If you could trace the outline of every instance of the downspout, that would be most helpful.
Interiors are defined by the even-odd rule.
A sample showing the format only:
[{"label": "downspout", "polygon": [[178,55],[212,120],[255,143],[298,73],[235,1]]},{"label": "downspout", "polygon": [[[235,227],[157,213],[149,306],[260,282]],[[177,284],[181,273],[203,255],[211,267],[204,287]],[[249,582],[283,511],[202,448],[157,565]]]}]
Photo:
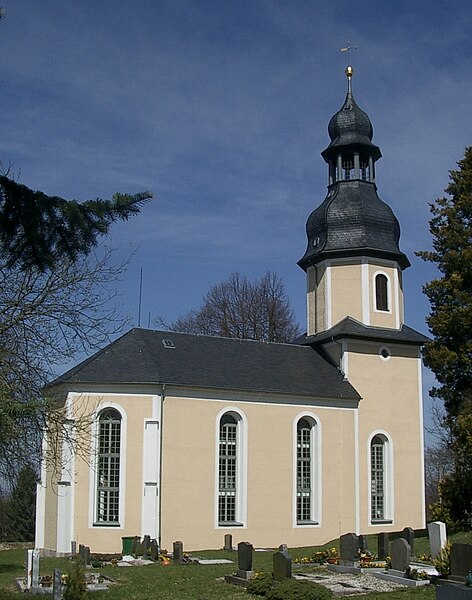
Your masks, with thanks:
[{"label": "downspout", "polygon": [[159,515],[158,520],[159,534],[158,539],[159,553],[161,549],[161,540],[162,510],[162,474],[163,464],[162,460],[163,454],[163,431],[164,413],[164,409],[165,391],[166,385],[165,383],[161,385],[161,401],[160,424],[160,438],[159,461],[159,480],[158,497]]}]

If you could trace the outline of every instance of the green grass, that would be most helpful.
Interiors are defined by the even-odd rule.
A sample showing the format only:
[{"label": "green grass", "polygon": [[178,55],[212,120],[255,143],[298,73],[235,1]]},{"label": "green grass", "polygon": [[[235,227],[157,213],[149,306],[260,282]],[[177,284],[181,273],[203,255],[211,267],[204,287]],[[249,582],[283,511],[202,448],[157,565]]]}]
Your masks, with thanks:
[{"label": "green grass", "polygon": [[[242,589],[224,583],[218,579],[233,572],[237,567],[237,552],[211,551],[192,552],[193,556],[228,558],[235,561],[235,564],[217,565],[203,565],[193,564],[164,566],[159,564],[142,567],[126,568],[107,566],[97,570],[116,580],[119,585],[113,587],[107,592],[94,592],[90,597],[97,600],[152,600],[156,598],[160,600],[251,600],[261,600],[260,596],[249,595]],[[15,586],[15,579],[24,576],[25,549],[0,550],[0,599],[5,600],[18,600],[21,596]],[[406,588],[400,591],[385,593],[372,593],[357,597],[367,600],[432,600],[435,596],[435,591],[432,585],[425,588]],[[255,552],[254,557],[254,570],[270,572],[272,568],[272,552]],[[55,567],[67,573],[68,559],[41,559],[41,573],[51,573]],[[288,549],[292,558],[308,556],[321,548],[317,547]],[[416,538],[415,543],[415,554],[429,554],[428,538]],[[472,533],[462,533],[451,536],[450,541],[472,543]],[[376,546],[375,536],[369,536],[369,548],[375,552]],[[339,545],[337,540],[324,546],[323,548]]]}]

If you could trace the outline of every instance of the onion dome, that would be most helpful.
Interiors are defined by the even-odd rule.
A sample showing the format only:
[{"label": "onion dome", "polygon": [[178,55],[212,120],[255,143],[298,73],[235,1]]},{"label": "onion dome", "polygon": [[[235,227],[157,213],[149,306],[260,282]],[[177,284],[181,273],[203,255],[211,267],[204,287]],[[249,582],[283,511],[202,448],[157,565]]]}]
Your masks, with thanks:
[{"label": "onion dome", "polygon": [[373,128],[368,115],[358,107],[353,97],[351,88],[352,68],[348,67],[345,72],[348,77],[348,91],[343,107],[331,118],[328,129],[331,141],[322,155],[329,166],[329,180],[328,193],[322,204],[312,212],[308,218],[306,227],[308,242],[306,252],[297,264],[306,271],[308,267],[329,258],[340,258],[364,256],[396,261],[403,270],[410,265],[408,258],[401,251],[399,246],[400,226],[391,208],[378,197],[375,181],[374,163],[381,157],[380,149],[372,143]]}]

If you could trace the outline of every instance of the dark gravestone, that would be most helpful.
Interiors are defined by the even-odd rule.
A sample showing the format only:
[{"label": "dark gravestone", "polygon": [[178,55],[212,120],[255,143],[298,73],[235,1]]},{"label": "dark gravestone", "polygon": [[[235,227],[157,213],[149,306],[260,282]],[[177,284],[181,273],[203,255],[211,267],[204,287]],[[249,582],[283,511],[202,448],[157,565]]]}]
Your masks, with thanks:
[{"label": "dark gravestone", "polygon": [[173,544],[173,561],[176,563],[182,563],[184,558],[183,543],[182,541],[175,541]]},{"label": "dark gravestone", "polygon": [[158,544],[156,540],[152,540],[150,546],[150,552],[149,559],[153,561],[157,561],[159,557],[159,548]]},{"label": "dark gravestone", "polygon": [[77,551],[77,542],[75,541],[71,541],[71,555],[74,556],[76,555]]},{"label": "dark gravestone", "polygon": [[146,558],[149,556],[149,551],[151,543],[151,539],[149,535],[145,535],[143,539],[143,557]]},{"label": "dark gravestone", "polygon": [[472,545],[463,543],[454,543],[451,548],[450,561],[451,574],[449,578],[455,581],[465,583],[465,579],[472,567]]},{"label": "dark gravestone", "polygon": [[59,569],[54,569],[53,582],[53,600],[61,600],[62,596],[62,587],[61,570]]},{"label": "dark gravestone", "polygon": [[354,566],[358,564],[359,558],[359,553],[358,536],[353,533],[348,533],[340,536],[340,559],[339,564],[346,566]]},{"label": "dark gravestone", "polygon": [[142,557],[144,553],[144,550],[143,543],[139,542],[135,544],[135,550],[134,555],[137,557]]},{"label": "dark gravestone", "polygon": [[389,534],[384,532],[377,534],[377,552],[379,560],[385,560],[389,554]]},{"label": "dark gravestone", "polygon": [[133,539],[131,547],[131,555],[133,556],[137,556],[137,547],[140,543],[140,538],[139,536],[135,536]]},{"label": "dark gravestone", "polygon": [[253,561],[253,546],[248,542],[240,542],[238,545],[238,570],[237,575],[244,579],[248,579],[252,577],[253,573],[252,569]]},{"label": "dark gravestone", "polygon": [[402,537],[407,541],[409,545],[411,550],[411,554],[414,555],[414,530],[410,527],[405,527],[402,532]]},{"label": "dark gravestone", "polygon": [[411,550],[410,546],[406,540],[402,537],[396,539],[392,542],[391,549],[391,566],[393,570],[400,571],[405,573],[407,568],[409,567],[411,555]]},{"label": "dark gravestone", "polygon": [[224,550],[228,551],[232,551],[233,549],[233,541],[232,534],[225,534],[224,539]]},{"label": "dark gravestone", "polygon": [[286,579],[290,579],[292,575],[291,570],[291,559],[285,551],[279,551],[273,554],[273,579],[280,582]]},{"label": "dark gravestone", "polygon": [[367,536],[365,535],[359,535],[358,538],[358,547],[361,552],[365,552],[368,551],[368,543]]},{"label": "dark gravestone", "polygon": [[85,561],[84,564],[87,566],[91,564],[91,554],[90,547],[86,546],[85,547],[84,557]]}]

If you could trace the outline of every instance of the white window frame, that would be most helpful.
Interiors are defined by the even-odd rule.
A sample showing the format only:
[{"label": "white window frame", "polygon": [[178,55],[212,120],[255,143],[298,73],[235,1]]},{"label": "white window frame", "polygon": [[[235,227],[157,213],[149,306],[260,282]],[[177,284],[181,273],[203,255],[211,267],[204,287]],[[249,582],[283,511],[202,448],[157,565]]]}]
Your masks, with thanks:
[{"label": "white window frame", "polygon": [[[387,272],[383,271],[376,271],[373,275],[373,307],[375,312],[382,314],[392,314],[393,310],[392,301],[392,288],[391,277]],[[377,308],[377,277],[380,275],[385,276],[387,285],[387,310]]]},{"label": "white window frame", "polygon": [[[317,528],[321,527],[322,503],[322,471],[321,467],[322,463],[322,433],[321,422],[318,416],[314,413],[305,411],[298,414],[295,418],[292,426],[293,448],[293,497],[292,501],[293,509],[293,528]],[[298,521],[297,508],[298,504],[297,499],[298,483],[297,478],[298,456],[297,440],[298,438],[298,424],[301,419],[307,420],[311,425],[310,437],[312,454],[311,463],[311,517],[309,521],[302,522]]]},{"label": "white window frame", "polygon": [[[91,463],[89,486],[89,528],[98,529],[124,529],[125,525],[125,495],[126,483],[125,479],[126,467],[126,458],[127,416],[126,412],[121,406],[114,402],[104,402],[99,404],[96,408],[92,425],[91,448]],[[115,409],[121,416],[120,447],[120,465],[119,488],[119,518],[117,524],[97,522],[96,517],[97,510],[98,466],[99,420],[101,412],[108,409]]]},{"label": "white window frame", "polygon": [[[247,528],[247,420],[245,414],[237,407],[231,406],[223,409],[218,413],[215,422],[215,489],[214,512],[214,528],[226,530],[232,527],[239,528]],[[236,517],[234,522],[222,523],[219,520],[219,454],[220,432],[220,424],[222,417],[228,414],[236,420],[236,505],[235,507]]]},{"label": "white window frame", "polygon": [[[394,523],[394,483],[393,444],[391,436],[385,431],[381,430],[376,430],[369,435],[367,447],[368,483],[368,523],[372,526],[381,526]],[[384,445],[384,518],[380,520],[376,520],[372,519],[372,475],[371,450],[372,440],[377,436],[383,439]]]}]

